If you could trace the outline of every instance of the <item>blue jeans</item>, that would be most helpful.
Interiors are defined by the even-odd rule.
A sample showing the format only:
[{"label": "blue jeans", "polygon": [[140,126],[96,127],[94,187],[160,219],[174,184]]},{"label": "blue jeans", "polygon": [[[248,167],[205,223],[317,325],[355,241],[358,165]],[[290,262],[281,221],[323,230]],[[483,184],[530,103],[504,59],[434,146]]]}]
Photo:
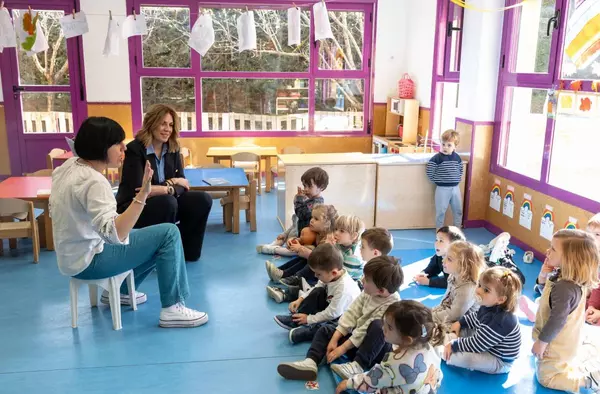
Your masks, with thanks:
[{"label": "blue jeans", "polygon": [[[130,233],[129,245],[104,244],[104,250],[95,256],[89,266],[74,278],[86,280],[100,279],[114,276],[132,269],[134,272],[136,288],[156,267],[162,308],[169,307],[179,302],[183,302],[189,295],[189,290],[183,248],[179,229],[174,224],[166,223],[147,227]],[[121,294],[128,294],[125,281],[121,287]]]},{"label": "blue jeans", "polygon": [[436,229],[441,228],[444,224],[445,215],[449,205],[451,206],[453,217],[453,225],[460,228],[462,224],[463,211],[462,196],[458,185],[451,187],[437,186],[435,192],[436,223]]}]

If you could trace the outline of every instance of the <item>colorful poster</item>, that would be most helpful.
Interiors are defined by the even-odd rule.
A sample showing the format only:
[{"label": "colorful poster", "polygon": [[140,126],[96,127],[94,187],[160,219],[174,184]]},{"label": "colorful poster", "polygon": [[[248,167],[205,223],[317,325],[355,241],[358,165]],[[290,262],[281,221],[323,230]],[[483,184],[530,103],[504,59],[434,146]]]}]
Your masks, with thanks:
[{"label": "colorful poster", "polygon": [[507,187],[507,191],[504,197],[503,204],[503,214],[508,217],[513,218],[514,216],[514,187],[509,185]]},{"label": "colorful poster", "polygon": [[553,208],[547,204],[542,214],[541,220],[540,231],[540,236],[548,240],[552,239],[554,232],[554,217]]},{"label": "colorful poster", "polygon": [[500,212],[502,198],[501,197],[501,191],[500,182],[497,178],[494,184],[490,193],[490,199],[489,204],[491,208],[499,212]]},{"label": "colorful poster", "polygon": [[519,224],[529,230],[531,230],[533,214],[533,209],[531,199],[532,199],[531,195],[525,193],[524,196],[523,201],[521,205],[520,211]]},{"label": "colorful poster", "polygon": [[579,227],[577,223],[577,219],[573,218],[574,217],[569,217],[569,220],[565,223],[564,228],[565,229],[578,229]]}]

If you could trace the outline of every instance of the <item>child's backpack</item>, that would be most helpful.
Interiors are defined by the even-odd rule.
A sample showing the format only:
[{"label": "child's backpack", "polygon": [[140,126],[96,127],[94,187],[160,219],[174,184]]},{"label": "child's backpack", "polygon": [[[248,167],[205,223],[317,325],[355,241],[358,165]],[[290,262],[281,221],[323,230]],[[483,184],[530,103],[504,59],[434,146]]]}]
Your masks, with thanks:
[{"label": "child's backpack", "polygon": [[508,248],[510,237],[510,233],[504,232],[494,239],[487,245],[480,245],[484,253],[486,263],[490,268],[498,266],[504,267],[509,269],[519,277],[523,286],[525,285],[525,276],[517,266],[513,259],[514,251]]}]

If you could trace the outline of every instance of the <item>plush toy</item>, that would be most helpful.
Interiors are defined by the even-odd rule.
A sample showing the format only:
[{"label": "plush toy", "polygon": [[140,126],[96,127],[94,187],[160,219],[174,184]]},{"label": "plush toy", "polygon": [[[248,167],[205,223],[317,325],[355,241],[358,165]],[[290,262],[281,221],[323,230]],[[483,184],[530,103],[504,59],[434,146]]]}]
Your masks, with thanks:
[{"label": "plush toy", "polygon": [[299,238],[299,243],[302,245],[306,246],[313,245],[315,242],[317,238],[317,234],[308,227],[304,227],[306,228],[302,229],[301,234]]}]

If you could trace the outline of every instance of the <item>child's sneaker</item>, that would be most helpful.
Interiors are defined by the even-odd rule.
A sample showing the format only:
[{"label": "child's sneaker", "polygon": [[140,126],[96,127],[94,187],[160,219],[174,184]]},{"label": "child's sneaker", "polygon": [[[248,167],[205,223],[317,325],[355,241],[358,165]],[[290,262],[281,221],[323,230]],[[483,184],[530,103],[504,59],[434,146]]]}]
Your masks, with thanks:
[{"label": "child's sneaker", "polygon": [[297,276],[290,276],[286,278],[284,278],[279,280],[279,284],[280,283],[287,286],[293,286],[298,287],[302,286],[302,278],[301,278]]},{"label": "child's sneaker", "polygon": [[292,380],[313,381],[317,379],[317,372],[318,368],[316,363],[312,359],[308,358],[306,360],[288,363],[283,363],[279,364],[277,370],[280,375],[285,379]]},{"label": "child's sneaker", "polygon": [[200,326],[208,322],[208,316],[206,313],[198,311],[185,307],[182,303],[178,303],[168,308],[162,308],[160,314],[159,326],[165,328],[173,328],[177,327],[184,328],[188,328]]},{"label": "child's sneaker", "polygon": [[277,282],[281,279],[283,275],[283,271],[276,266],[268,260],[265,262],[265,266],[269,277],[272,281]]},{"label": "child's sneaker", "polygon": [[310,342],[314,338],[314,334],[313,329],[309,326],[304,325],[291,329],[289,332],[289,340],[291,344],[296,344],[304,342]]},{"label": "child's sneaker", "polygon": [[[147,300],[147,296],[145,293],[136,291],[135,293],[136,299],[136,305],[144,304]],[[129,294],[120,294],[120,305],[131,305],[131,302]],[[101,296],[101,303],[108,305],[110,304],[109,299],[109,295],[108,291],[104,290]]]},{"label": "child's sneaker", "polygon": [[274,317],[275,322],[281,327],[288,330],[298,327],[298,324],[295,323],[291,315],[278,315]]},{"label": "child's sneaker", "polygon": [[286,293],[283,289],[271,286],[267,286],[267,295],[278,303],[282,303],[282,302],[286,301]]},{"label": "child's sneaker", "polygon": [[342,379],[344,380],[348,379],[353,376],[359,374],[364,373],[363,368],[355,361],[350,362],[342,364],[331,364],[331,370]]}]

